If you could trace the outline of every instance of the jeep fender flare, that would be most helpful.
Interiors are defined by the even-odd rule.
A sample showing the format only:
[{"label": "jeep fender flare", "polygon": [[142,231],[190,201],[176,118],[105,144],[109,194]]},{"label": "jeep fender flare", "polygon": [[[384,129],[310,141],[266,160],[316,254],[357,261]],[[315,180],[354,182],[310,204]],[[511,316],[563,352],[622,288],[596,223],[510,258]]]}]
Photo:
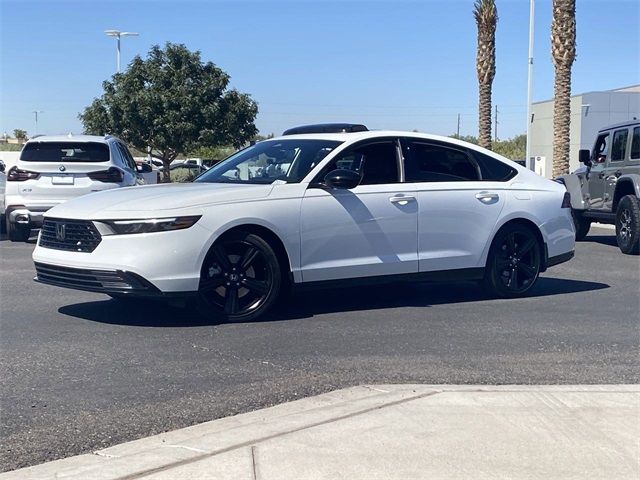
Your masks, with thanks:
[{"label": "jeep fender flare", "polygon": [[619,201],[624,195],[635,194],[636,197],[640,198],[640,174],[624,174],[619,177],[616,183],[613,200],[612,211],[615,212]]},{"label": "jeep fender flare", "polygon": [[585,210],[587,206],[582,194],[582,187],[580,178],[576,174],[561,175],[555,179],[558,183],[562,183],[570,194],[571,198],[571,207],[575,210]]}]

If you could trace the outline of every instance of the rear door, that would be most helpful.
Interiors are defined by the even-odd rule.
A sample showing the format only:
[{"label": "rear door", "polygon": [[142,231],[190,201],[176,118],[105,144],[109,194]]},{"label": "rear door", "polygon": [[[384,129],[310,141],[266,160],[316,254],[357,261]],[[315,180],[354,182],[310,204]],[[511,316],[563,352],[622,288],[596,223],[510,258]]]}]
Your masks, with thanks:
[{"label": "rear door", "polygon": [[91,172],[106,170],[110,167],[110,155],[108,145],[98,142],[36,142],[28,142],[23,149],[18,164],[19,169],[35,172],[40,175],[35,179],[20,182],[19,193],[24,196],[26,200],[37,202],[62,201],[95,191],[113,187],[113,184],[94,182],[87,176]]},{"label": "rear door", "polygon": [[[497,160],[488,157],[485,162],[497,162],[495,178],[483,178],[481,166],[475,156],[465,148],[443,142],[408,137],[403,139],[406,162],[406,181],[415,185],[418,202],[418,255],[420,272],[473,268],[479,267],[483,252],[505,203],[505,180],[509,179],[510,168]],[[505,167],[499,172],[501,164]]]},{"label": "rear door", "polygon": [[604,186],[603,206],[606,211],[612,211],[613,199],[618,178],[623,174],[628,157],[630,138],[628,126],[620,129],[614,130],[612,138],[611,149],[611,153],[605,165],[603,186]]}]

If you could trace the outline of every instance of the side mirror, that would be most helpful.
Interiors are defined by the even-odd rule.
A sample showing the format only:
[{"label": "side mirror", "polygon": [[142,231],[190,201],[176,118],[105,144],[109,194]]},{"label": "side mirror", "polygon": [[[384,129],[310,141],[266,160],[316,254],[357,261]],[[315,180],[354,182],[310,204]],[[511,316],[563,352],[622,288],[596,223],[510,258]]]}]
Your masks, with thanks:
[{"label": "side mirror", "polygon": [[338,189],[348,189],[355,188],[361,182],[361,175],[357,172],[347,169],[337,169],[328,173],[324,178],[324,182],[328,187]]},{"label": "side mirror", "polygon": [[584,164],[588,166],[591,164],[590,151],[585,149],[581,149],[580,151],[579,149],[579,162]]},{"label": "side mirror", "polygon": [[148,173],[152,172],[152,166],[146,163],[141,163],[143,164],[137,164],[137,166],[136,168],[138,173]]},{"label": "side mirror", "polygon": [[1,159],[0,161],[0,172],[5,172],[6,167],[4,162]]}]

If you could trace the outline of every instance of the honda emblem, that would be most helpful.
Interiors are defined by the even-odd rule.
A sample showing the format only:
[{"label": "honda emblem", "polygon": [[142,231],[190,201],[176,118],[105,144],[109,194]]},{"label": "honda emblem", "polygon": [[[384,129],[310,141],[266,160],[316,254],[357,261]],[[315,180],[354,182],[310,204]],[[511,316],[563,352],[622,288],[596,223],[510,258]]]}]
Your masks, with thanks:
[{"label": "honda emblem", "polygon": [[56,239],[60,241],[64,241],[66,237],[66,225],[63,223],[56,223]]}]

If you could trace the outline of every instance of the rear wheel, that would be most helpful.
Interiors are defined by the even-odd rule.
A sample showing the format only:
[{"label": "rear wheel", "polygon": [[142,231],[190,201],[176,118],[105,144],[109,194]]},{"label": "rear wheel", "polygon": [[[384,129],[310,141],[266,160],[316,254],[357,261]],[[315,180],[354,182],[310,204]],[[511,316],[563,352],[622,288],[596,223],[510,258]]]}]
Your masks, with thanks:
[{"label": "rear wheel", "polygon": [[581,211],[576,210],[572,210],[572,215],[575,227],[576,233],[576,241],[580,241],[584,239],[587,235],[590,229],[591,225],[591,221],[583,216]]},{"label": "rear wheel", "polygon": [[199,310],[204,316],[231,322],[251,321],[257,318],[268,310],[277,298],[282,284],[281,270],[275,252],[266,241],[257,235],[246,232],[235,232],[216,241],[206,258],[201,271],[199,291]]},{"label": "rear wheel", "polygon": [[638,255],[640,252],[640,202],[636,196],[632,195],[625,195],[620,201],[616,213],[616,232],[617,242],[620,249],[624,254]]},{"label": "rear wheel", "polygon": [[532,288],[538,277],[541,266],[541,248],[537,237],[531,228],[518,224],[511,224],[502,228],[495,237],[489,252],[484,282],[486,287],[491,294],[506,298],[511,298],[523,296]]},{"label": "rear wheel", "polygon": [[12,223],[7,220],[6,223],[8,236],[10,241],[15,242],[25,242],[29,240],[31,230],[29,225],[24,225],[20,224]]}]

